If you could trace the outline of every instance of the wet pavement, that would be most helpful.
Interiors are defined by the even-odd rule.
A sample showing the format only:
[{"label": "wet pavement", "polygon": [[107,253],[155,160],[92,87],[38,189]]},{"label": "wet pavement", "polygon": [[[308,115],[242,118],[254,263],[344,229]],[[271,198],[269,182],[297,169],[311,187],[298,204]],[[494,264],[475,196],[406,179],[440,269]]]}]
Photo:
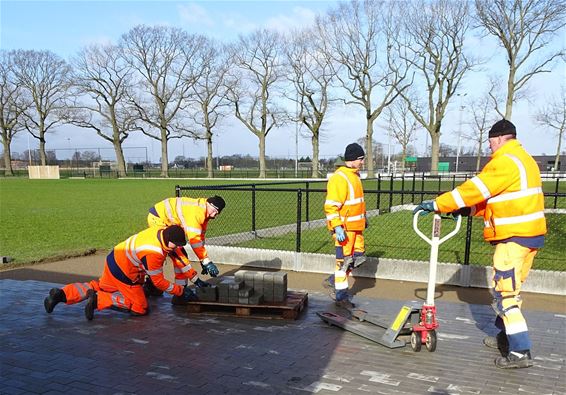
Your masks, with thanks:
[{"label": "wet pavement", "polygon": [[[145,317],[134,317],[115,311],[96,312],[94,321],[85,321],[82,304],[71,306],[59,304],[51,315],[44,311],[43,300],[54,283],[3,279],[0,283],[0,394],[156,394],[218,394],[222,393],[277,394],[566,394],[566,314],[529,310],[525,314],[533,343],[534,366],[528,369],[502,370],[495,367],[493,361],[500,353],[482,345],[483,337],[498,332],[493,325],[494,316],[490,306],[437,301],[439,323],[437,352],[413,352],[410,345],[399,349],[390,349],[322,322],[315,312],[335,308],[327,296],[320,292],[309,292],[309,305],[295,321],[188,314],[185,307],[172,306],[168,296],[150,300],[151,314]],[[405,301],[357,297],[359,307],[385,318],[393,319]]]}]

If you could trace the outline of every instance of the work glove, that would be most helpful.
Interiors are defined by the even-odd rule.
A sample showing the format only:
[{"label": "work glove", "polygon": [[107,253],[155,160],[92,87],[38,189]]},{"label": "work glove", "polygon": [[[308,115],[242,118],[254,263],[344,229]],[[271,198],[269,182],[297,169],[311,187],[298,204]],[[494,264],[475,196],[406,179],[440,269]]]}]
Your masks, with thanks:
[{"label": "work glove", "polygon": [[335,227],[334,230],[335,235],[338,242],[342,242],[346,240],[346,234],[342,226],[338,225],[340,226]]},{"label": "work glove", "polygon": [[217,267],[214,263],[210,261],[207,265],[201,262],[202,269],[201,274],[205,275],[209,274],[211,277],[217,277],[219,273],[219,269]]},{"label": "work glove", "polygon": [[421,216],[426,215],[432,212],[435,212],[434,204],[434,200],[428,200],[422,202],[418,205],[416,207],[413,211],[413,214],[418,213],[416,212],[421,211],[419,214]]},{"label": "work glove", "polygon": [[207,282],[197,278],[195,282],[194,283],[196,287],[201,288],[209,287],[212,285]]},{"label": "work glove", "polygon": [[450,215],[451,215],[455,218],[458,216],[467,217],[471,215],[471,208],[469,207],[464,207],[450,213]]},{"label": "work glove", "polygon": [[182,301],[185,302],[198,301],[198,298],[195,292],[187,286],[185,286],[184,289],[182,297]]},{"label": "work glove", "polygon": [[368,218],[366,213],[365,220],[365,229],[368,229],[370,227],[369,218]]}]

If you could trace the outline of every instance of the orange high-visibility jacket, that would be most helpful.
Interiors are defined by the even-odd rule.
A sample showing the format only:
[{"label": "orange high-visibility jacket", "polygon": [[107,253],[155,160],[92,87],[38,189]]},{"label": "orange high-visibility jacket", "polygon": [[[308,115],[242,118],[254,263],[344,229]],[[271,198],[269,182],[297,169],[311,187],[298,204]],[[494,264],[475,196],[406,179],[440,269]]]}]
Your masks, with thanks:
[{"label": "orange high-visibility jacket", "polygon": [[324,209],[326,216],[328,229],[332,230],[336,227],[342,225],[346,231],[364,231],[366,222],[365,217],[366,209],[365,205],[363,187],[357,170],[344,166],[340,166],[329,179],[327,185],[327,193],[324,205]]},{"label": "orange high-visibility jacket", "polygon": [[463,207],[471,207],[473,215],[484,217],[484,237],[486,241],[494,241],[503,240],[514,236],[529,237],[544,235],[547,231],[544,213],[544,196],[542,190],[542,184],[538,165],[517,140],[513,139],[507,142],[494,153],[491,159],[482,170],[480,174],[468,180],[450,192],[444,193],[435,199],[435,207],[441,212],[451,212]]},{"label": "orange high-visibility jacket", "polygon": [[202,261],[208,261],[208,254],[205,245],[205,234],[208,222],[206,214],[206,198],[193,198],[182,197],[178,198],[172,198],[166,199],[158,203],[154,207],[155,211],[162,220],[165,225],[178,225],[183,227],[186,233],[187,239],[196,256]]},{"label": "orange high-visibility jacket", "polygon": [[[176,273],[177,272],[191,266],[183,248],[179,247],[172,250],[164,244],[162,236],[163,228],[152,227],[130,237],[126,240],[114,247],[113,251],[107,256],[107,264],[110,270],[114,275],[118,274],[112,266],[116,264],[120,270],[132,283],[139,284],[143,283],[145,275],[148,274],[156,287],[160,290],[179,296],[183,294],[183,287],[179,285],[169,282],[163,275],[163,266],[168,255],[171,256]],[[196,276],[196,271],[192,270]]]}]

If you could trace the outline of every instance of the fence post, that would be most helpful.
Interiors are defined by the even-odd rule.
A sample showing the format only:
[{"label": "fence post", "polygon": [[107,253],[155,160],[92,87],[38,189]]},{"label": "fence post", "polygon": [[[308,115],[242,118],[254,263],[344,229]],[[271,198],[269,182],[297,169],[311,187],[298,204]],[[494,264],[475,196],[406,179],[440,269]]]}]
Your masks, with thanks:
[{"label": "fence post", "polygon": [[178,185],[176,185],[175,188],[175,196],[177,197],[181,197],[181,187]]},{"label": "fence post", "polygon": [[306,222],[310,222],[309,217],[309,182],[306,182],[306,187],[305,212],[305,220]]},{"label": "fence post", "polygon": [[469,216],[468,215],[467,220],[466,233],[465,246],[464,265],[469,265],[470,259],[471,244],[472,232],[472,221],[473,217]]},{"label": "fence post", "polygon": [[415,190],[416,184],[415,186],[416,180],[416,176],[415,172],[413,172],[412,181],[412,203],[416,202],[415,201]]},{"label": "fence post", "polygon": [[405,180],[405,176],[406,175],[402,174],[402,178],[401,193],[401,205],[405,204],[404,203],[404,188]]},{"label": "fence post", "polygon": [[456,184],[456,176],[454,173],[453,178],[452,185],[452,189],[454,189]]},{"label": "fence post", "polygon": [[256,184],[252,184],[252,211],[251,216],[252,222],[251,227],[252,225],[252,232],[255,236],[256,232]]},{"label": "fence post", "polygon": [[380,207],[380,203],[381,193],[380,194],[381,186],[381,173],[378,173],[377,186],[377,203],[376,208],[379,212]]},{"label": "fence post", "polygon": [[302,206],[302,190],[299,188],[297,191],[297,218],[296,239],[296,252],[300,252],[301,250],[301,220],[302,214],[301,210]]},{"label": "fence post", "polygon": [[389,210],[388,212],[392,211],[391,210],[392,205],[393,201],[393,174],[391,174],[390,179],[389,197]]},{"label": "fence post", "polygon": [[556,180],[555,191],[554,199],[554,203],[553,208],[556,209],[557,207],[558,192],[559,188],[559,179],[557,176]]},{"label": "fence post", "polygon": [[[421,191],[422,193],[425,189],[425,175],[423,171],[421,182]],[[420,197],[421,203],[424,197],[424,194],[421,193],[420,196]]]}]

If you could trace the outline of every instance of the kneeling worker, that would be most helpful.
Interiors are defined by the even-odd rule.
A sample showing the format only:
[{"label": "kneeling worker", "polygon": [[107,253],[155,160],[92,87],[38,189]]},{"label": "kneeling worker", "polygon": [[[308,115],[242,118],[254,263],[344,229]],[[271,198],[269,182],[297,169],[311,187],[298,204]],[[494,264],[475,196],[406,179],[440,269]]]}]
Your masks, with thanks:
[{"label": "kneeling worker", "polygon": [[[169,282],[163,275],[163,265],[168,255],[172,260],[176,272],[189,273],[183,269],[191,263],[180,252],[186,243],[185,231],[179,226],[175,225],[162,228],[152,227],[132,236],[116,246],[107,256],[103,273],[99,280],[94,280],[87,283],[71,283],[61,289],[55,288],[51,289],[44,301],[44,306],[47,313],[51,313],[58,303],[74,304],[87,300],[85,308],[85,315],[88,320],[93,320],[95,310],[112,309],[129,312],[135,315],[146,315],[148,311],[148,304],[143,288],[144,279],[147,274],[156,288],[169,293],[185,302],[197,299],[192,289]],[[202,281],[198,280],[194,284],[201,286]]]}]

